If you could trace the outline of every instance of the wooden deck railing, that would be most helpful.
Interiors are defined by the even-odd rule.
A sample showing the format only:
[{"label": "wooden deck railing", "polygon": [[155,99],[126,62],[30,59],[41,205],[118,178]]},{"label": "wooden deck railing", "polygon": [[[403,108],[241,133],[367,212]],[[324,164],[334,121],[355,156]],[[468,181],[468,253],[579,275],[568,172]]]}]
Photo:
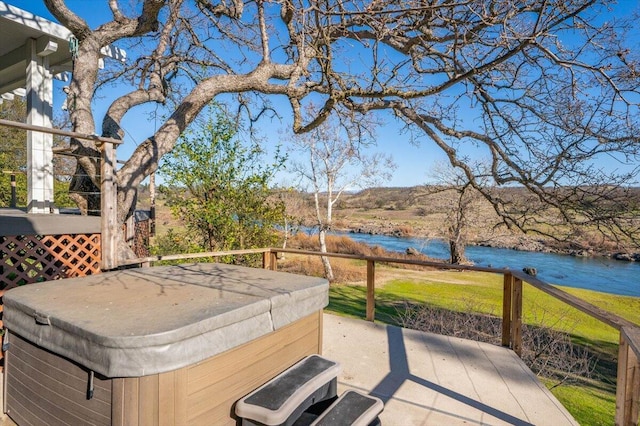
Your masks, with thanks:
[{"label": "wooden deck railing", "polygon": [[528,284],[604,323],[618,330],[620,334],[616,392],[616,405],[615,424],[622,426],[638,426],[640,410],[640,327],[636,324],[576,297],[543,281],[519,271],[467,265],[453,265],[427,261],[333,253],[322,253],[314,251],[273,248],[161,256],[155,256],[130,260],[119,265],[139,264],[148,265],[152,262],[160,261],[263,253],[263,268],[277,270],[277,253],[286,253],[310,256],[323,256],[366,261],[366,319],[372,322],[375,318],[375,263],[391,263],[424,266],[442,269],[465,270],[503,274],[502,345],[510,348],[520,356],[522,351],[523,282]]}]

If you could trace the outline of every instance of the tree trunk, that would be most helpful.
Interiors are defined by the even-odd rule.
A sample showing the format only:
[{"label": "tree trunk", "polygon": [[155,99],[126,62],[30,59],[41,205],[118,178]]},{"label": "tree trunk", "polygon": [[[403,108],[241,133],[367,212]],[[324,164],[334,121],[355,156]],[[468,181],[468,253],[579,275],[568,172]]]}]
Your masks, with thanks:
[{"label": "tree trunk", "polygon": [[[334,280],[334,276],[331,265],[330,266],[329,258],[325,256],[321,256],[321,260],[325,271],[325,276],[330,282]],[[319,239],[320,249],[321,253],[326,253],[327,251],[326,243],[325,239],[326,235],[326,230],[322,228],[319,231]]]},{"label": "tree trunk", "polygon": [[465,248],[464,244],[460,244],[457,239],[450,239],[449,242],[450,256],[450,260],[451,264],[461,264],[466,262],[465,253]]},{"label": "tree trunk", "polygon": [[[284,223],[284,232],[282,248],[285,249],[287,248],[288,241],[290,233],[290,229],[289,222],[285,216]],[[283,252],[279,252],[279,258],[281,259],[285,259],[285,253]]]}]

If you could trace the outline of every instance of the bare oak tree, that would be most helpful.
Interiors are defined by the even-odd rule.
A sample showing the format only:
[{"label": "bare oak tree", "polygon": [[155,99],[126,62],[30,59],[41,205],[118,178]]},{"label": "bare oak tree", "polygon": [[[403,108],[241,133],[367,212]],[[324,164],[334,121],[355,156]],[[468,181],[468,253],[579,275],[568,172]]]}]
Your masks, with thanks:
[{"label": "bare oak tree", "polygon": [[[541,232],[554,228],[537,222],[542,217],[558,222],[599,227],[603,233],[638,241],[637,197],[629,197],[628,185],[635,181],[637,170],[606,174],[597,161],[607,155],[621,162],[638,159],[639,49],[632,44],[635,19],[631,10],[620,20],[609,14],[610,1],[599,0],[392,1],[307,1],[285,0],[244,2],[240,0],[145,0],[127,9],[116,0],[109,0],[110,20],[93,29],[61,0],[44,0],[51,13],[73,33],[78,42],[68,102],[71,123],[75,131],[122,138],[122,119],[139,105],[158,104],[165,118],[117,172],[119,221],[123,222],[134,206],[137,186],[156,169],[160,158],[171,150],[179,136],[211,100],[223,94],[237,94],[239,109],[255,120],[275,110],[268,99],[282,98],[289,104],[293,130],[299,134],[315,128],[337,109],[365,114],[383,112],[404,122],[416,141],[433,143],[445,152],[451,164],[464,170],[473,186],[482,191],[459,148],[472,144],[491,159],[491,177],[496,185],[522,185],[535,196],[544,215],[529,206],[523,212],[492,193],[484,194],[508,225]],[[98,200],[89,194],[99,181],[94,144],[75,140],[71,145],[81,157],[72,187],[76,199],[86,211]],[[110,44],[125,48],[130,58],[126,65],[98,70],[101,47]],[[104,117],[95,117],[91,104],[111,83],[130,90],[112,101]],[[301,112],[312,100],[318,107],[310,117]]]},{"label": "bare oak tree", "polygon": [[[477,220],[477,213],[481,206],[482,197],[479,191],[472,186],[471,182],[461,170],[453,168],[447,164],[437,164],[431,172],[436,184],[427,186],[426,190],[428,195],[440,194],[444,202],[444,211],[445,215],[443,225],[446,230],[446,237],[449,248],[450,264],[463,264],[468,262],[464,252],[469,239],[468,235],[470,224]],[[484,190],[488,190],[485,184],[478,179],[477,181]]]}]

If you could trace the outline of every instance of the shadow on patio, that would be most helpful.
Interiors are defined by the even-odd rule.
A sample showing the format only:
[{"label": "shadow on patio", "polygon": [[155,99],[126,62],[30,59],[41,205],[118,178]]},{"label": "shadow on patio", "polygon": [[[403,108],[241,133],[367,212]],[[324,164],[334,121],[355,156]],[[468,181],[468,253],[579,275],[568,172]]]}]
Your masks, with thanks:
[{"label": "shadow on patio", "polygon": [[383,425],[438,425],[442,424],[515,425],[551,424],[556,425],[577,425],[576,421],[514,353],[508,349],[487,344],[346,318],[324,314],[324,355],[341,363],[343,370],[339,378],[339,392],[349,389],[358,389],[379,397],[385,402],[385,409],[380,418]]}]

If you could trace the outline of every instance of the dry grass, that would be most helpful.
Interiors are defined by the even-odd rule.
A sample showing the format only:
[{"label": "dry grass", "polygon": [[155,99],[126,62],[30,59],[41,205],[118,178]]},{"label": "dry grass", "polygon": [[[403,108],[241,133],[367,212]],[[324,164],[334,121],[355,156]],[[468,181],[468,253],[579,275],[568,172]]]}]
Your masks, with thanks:
[{"label": "dry grass", "polygon": [[[346,236],[327,236],[326,240],[328,252],[354,255],[430,261],[437,261],[424,255],[408,255],[401,253],[388,251],[378,246],[370,246],[366,244],[357,242]],[[357,284],[363,284],[366,280],[366,265],[364,261],[338,258],[331,258],[330,260],[335,277],[335,282]],[[323,268],[319,256],[296,255],[286,254],[284,258],[279,264],[280,269],[288,272],[316,276],[323,276]],[[297,249],[319,251],[319,244],[317,236],[311,236],[300,233],[289,240],[288,247]],[[433,270],[433,268],[413,265],[389,264],[390,268],[385,268],[384,276],[392,280],[397,274],[393,274],[393,270],[413,270],[418,271]],[[384,277],[378,276],[379,280]]]},{"label": "dry grass", "polygon": [[[283,260],[279,261],[278,265],[278,269],[282,271],[304,275],[322,277],[324,272],[320,257],[316,256],[293,255],[287,254]],[[366,267],[362,265],[358,265],[352,260],[346,259],[332,258],[331,263],[336,282],[345,283],[355,283],[364,284],[366,281]]]},{"label": "dry grass", "polygon": [[[424,186],[406,188],[371,188],[355,193],[345,195],[334,211],[334,222],[337,227],[341,226],[345,229],[363,229],[366,233],[370,230],[390,235],[414,236],[430,239],[444,239],[449,221],[447,216],[453,204],[452,199],[456,194],[453,190],[434,193]],[[481,243],[524,250],[535,250],[539,243],[558,252],[591,251],[597,254],[606,254],[622,251],[637,250],[636,246],[624,238],[619,239],[612,236],[604,237],[607,232],[601,228],[585,226],[577,232],[571,230],[567,225],[560,225],[552,210],[547,212],[548,217],[540,217],[539,232],[555,235],[559,240],[534,233],[524,234],[516,230],[508,230],[491,205],[486,200],[480,199],[474,204],[466,237],[471,244]],[[520,205],[536,201],[522,188],[505,188],[500,195],[507,200],[516,200]],[[541,225],[548,220],[548,225]]]},{"label": "dry grass", "polygon": [[[379,246],[371,246],[361,243],[356,242],[347,236],[336,236],[328,235],[326,238],[327,252],[371,256],[382,256],[388,252]],[[299,233],[288,241],[289,247],[307,250],[319,251],[319,243],[318,236]]]}]

